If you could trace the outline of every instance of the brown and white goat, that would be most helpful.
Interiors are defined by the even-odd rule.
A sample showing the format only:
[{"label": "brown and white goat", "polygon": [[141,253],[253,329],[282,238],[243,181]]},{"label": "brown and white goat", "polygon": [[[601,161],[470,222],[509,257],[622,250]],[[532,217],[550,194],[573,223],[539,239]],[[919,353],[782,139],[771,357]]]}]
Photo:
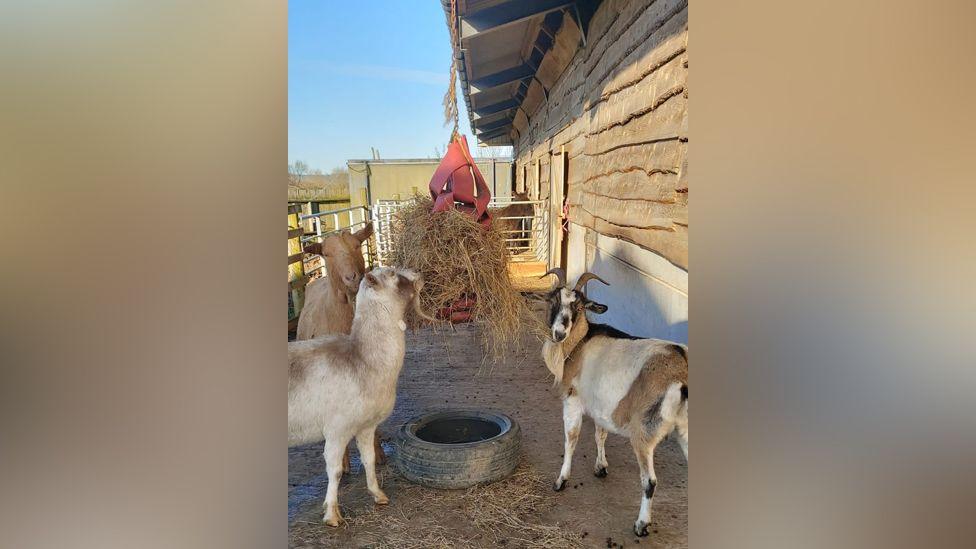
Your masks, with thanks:
[{"label": "brown and white goat", "polygon": [[356,299],[356,308],[350,335],[338,334],[289,343],[289,377],[288,410],[289,446],[324,441],[324,454],[329,480],[324,506],[323,521],[330,526],[338,526],[341,519],[338,503],[338,486],[343,471],[342,456],[350,440],[355,438],[365,471],[368,489],[377,504],[386,504],[389,500],[378,485],[375,469],[374,436],[377,425],[388,417],[395,403],[397,381],[402,368],[405,350],[405,315],[411,304],[420,317],[431,319],[420,310],[418,296],[423,284],[421,276],[410,270],[378,268],[365,275]]},{"label": "brown and white goat", "polygon": [[[321,243],[313,243],[306,247],[304,252],[321,255],[324,259],[327,276],[316,280],[306,286],[305,302],[299,318],[296,340],[305,340],[332,334],[349,334],[352,326],[356,296],[360,282],[366,271],[365,262],[361,249],[362,244],[374,233],[372,223],[368,223],[356,233],[344,231],[325,237]],[[377,433],[374,437],[374,451],[380,464],[386,463],[386,456]],[[348,473],[351,467],[348,448],[343,455],[343,470]]]},{"label": "brown and white goat", "polygon": [[344,231],[327,237],[320,243],[307,245],[304,252],[322,255],[325,262],[327,276],[316,280],[307,285],[305,299],[297,329],[297,340],[304,340],[336,333],[349,333],[352,325],[356,295],[361,280],[366,271],[361,245],[374,233],[371,222],[362,229],[354,233]]},{"label": "brown and white goat", "polygon": [[654,451],[658,444],[673,431],[677,432],[679,443],[686,458],[688,453],[688,366],[686,346],[665,340],[636,338],[609,326],[589,323],[584,311],[602,314],[608,307],[588,299],[585,293],[585,284],[592,278],[609,285],[597,275],[587,272],[582,274],[572,290],[566,286],[565,271],[554,269],[546,273],[556,275],[560,281],[547,297],[550,338],[543,345],[543,359],[562,389],[565,442],[563,465],[553,488],[562,491],[570,474],[573,453],[578,440],[583,414],[589,415],[594,421],[597,452],[594,474],[599,478],[607,475],[605,441],[608,432],[628,436],[635,453],[640,469],[642,488],[642,504],[633,530],[637,536],[646,536],[651,519],[651,504],[657,481],[654,465]]}]

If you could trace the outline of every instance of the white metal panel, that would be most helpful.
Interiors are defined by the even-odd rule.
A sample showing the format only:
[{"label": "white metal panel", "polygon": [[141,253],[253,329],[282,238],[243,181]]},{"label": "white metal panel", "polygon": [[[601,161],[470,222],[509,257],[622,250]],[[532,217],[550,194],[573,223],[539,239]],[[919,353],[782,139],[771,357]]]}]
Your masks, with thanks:
[{"label": "white metal panel", "polygon": [[586,269],[599,275],[610,283],[609,287],[593,281],[588,286],[588,295],[595,300],[608,306],[608,312],[591,318],[596,321],[608,324],[637,336],[662,338],[687,343],[688,335],[688,272],[671,263],[661,256],[628,242],[598,234]]}]

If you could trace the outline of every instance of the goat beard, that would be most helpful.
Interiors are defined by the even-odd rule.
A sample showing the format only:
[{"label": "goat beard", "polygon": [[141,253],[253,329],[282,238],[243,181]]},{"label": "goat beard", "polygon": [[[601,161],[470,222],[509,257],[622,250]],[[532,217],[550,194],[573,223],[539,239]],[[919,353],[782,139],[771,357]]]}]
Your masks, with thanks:
[{"label": "goat beard", "polygon": [[565,356],[562,343],[557,343],[547,339],[543,346],[543,357],[546,367],[555,377],[553,384],[554,386],[560,383],[563,377],[565,361]]}]

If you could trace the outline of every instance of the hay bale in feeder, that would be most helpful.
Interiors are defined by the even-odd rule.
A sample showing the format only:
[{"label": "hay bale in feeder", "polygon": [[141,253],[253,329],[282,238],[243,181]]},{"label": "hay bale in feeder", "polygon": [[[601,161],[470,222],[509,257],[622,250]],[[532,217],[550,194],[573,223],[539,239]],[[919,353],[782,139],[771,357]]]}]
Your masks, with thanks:
[{"label": "hay bale in feeder", "polygon": [[509,253],[505,246],[505,237],[498,226],[484,227],[464,213],[454,210],[431,213],[433,202],[429,197],[415,197],[402,206],[394,215],[392,231],[392,247],[391,260],[396,265],[413,269],[421,273],[425,282],[420,298],[424,311],[441,311],[464,298],[469,298],[470,319],[482,327],[484,349],[496,358],[517,343],[524,321],[535,317],[529,311],[527,300],[513,286],[509,276]]}]

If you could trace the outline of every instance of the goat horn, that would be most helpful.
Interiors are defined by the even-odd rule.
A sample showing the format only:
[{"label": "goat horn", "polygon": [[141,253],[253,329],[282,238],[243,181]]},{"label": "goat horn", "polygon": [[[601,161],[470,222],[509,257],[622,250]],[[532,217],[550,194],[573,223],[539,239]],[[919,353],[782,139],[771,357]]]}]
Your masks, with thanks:
[{"label": "goat horn", "polygon": [[610,284],[601,278],[597,275],[590,272],[584,272],[580,277],[577,282],[574,290],[578,292],[584,289],[587,282],[593,279],[599,280],[602,283],[609,286]]},{"label": "goat horn", "polygon": [[538,278],[543,278],[549,275],[553,275],[557,276],[559,283],[561,287],[566,285],[566,273],[564,269],[560,268],[553,268],[548,271],[543,275]]}]

